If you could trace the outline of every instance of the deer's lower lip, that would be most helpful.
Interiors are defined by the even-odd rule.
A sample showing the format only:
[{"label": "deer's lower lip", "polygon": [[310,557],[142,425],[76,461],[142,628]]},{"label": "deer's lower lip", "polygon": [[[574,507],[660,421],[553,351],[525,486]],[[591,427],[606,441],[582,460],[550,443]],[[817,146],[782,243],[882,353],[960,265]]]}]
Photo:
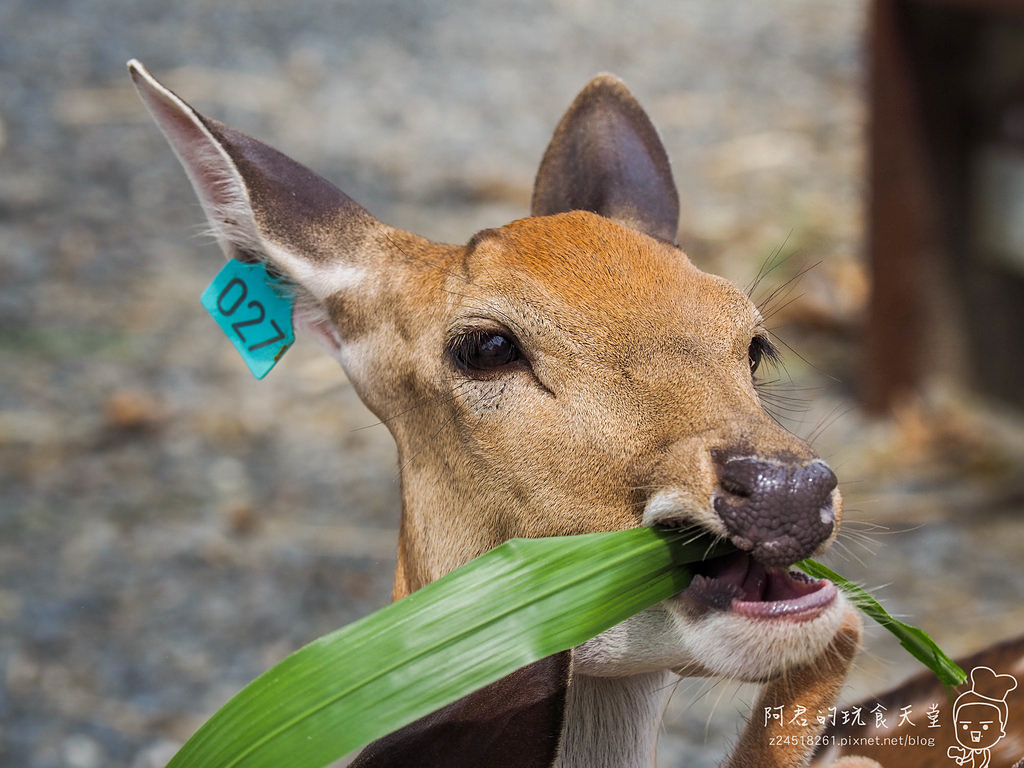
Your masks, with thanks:
[{"label": "deer's lower lip", "polygon": [[815,618],[834,602],[838,591],[831,581],[813,579],[801,573],[780,568],[767,568],[742,551],[699,564],[689,587],[681,593],[682,597],[704,608],[727,611],[750,618],[806,621]]}]

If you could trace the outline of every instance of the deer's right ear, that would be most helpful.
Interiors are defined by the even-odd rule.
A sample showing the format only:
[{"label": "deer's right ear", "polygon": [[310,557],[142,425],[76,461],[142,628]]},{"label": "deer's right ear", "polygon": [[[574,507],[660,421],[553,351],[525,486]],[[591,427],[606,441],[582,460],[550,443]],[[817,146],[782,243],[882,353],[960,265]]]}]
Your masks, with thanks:
[{"label": "deer's right ear", "polygon": [[368,242],[386,227],[333,185],[278,151],[215,120],[203,116],[150,75],[140,62],[132,60],[127,65],[139,94],[181,162],[197,194],[218,241],[227,256],[249,263],[263,261],[289,281],[296,296],[296,319],[317,336],[335,354],[342,344],[338,333],[319,303],[341,291],[362,286],[371,278],[366,258],[360,258]]},{"label": "deer's right ear", "polygon": [[679,201],[667,154],[656,129],[643,109],[622,81],[610,74],[596,76],[578,95],[561,120],[545,153],[535,181],[531,210],[532,215],[541,216],[576,210],[591,211],[670,243],[676,242],[679,214]]}]

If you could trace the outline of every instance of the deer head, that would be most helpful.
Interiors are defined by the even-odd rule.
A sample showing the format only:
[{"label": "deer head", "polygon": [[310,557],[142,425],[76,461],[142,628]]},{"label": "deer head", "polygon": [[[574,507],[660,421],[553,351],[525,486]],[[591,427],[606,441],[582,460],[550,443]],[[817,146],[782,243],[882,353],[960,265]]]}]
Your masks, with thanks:
[{"label": "deer head", "polygon": [[[600,757],[589,741],[602,739],[601,713],[631,685],[650,701],[668,672],[766,681],[819,659],[851,621],[833,585],[788,574],[788,565],[825,549],[836,535],[842,506],[834,475],[809,446],[776,424],[761,406],[755,382],[759,364],[776,353],[755,304],[730,282],[699,270],[675,244],[679,202],[665,150],[648,117],[619,79],[599,75],[581,92],[558,126],[537,175],[530,217],[475,234],[465,246],[441,245],[381,223],[337,188],[276,150],[195,111],[133,61],[129,68],[143,99],[182,162],[226,255],[250,262],[263,262],[287,281],[298,302],[295,317],[339,360],[362,399],[390,430],[399,447],[403,506],[394,594],[400,598],[510,538],[575,534],[657,524],[706,531],[733,542],[741,553],[703,566],[690,589],[575,649],[559,759],[566,765],[632,765],[649,745],[623,747],[622,758]],[[657,707],[638,706],[610,720],[657,718]],[[856,646],[856,638],[844,645],[836,687]],[[603,692],[599,679],[629,681]]]}]

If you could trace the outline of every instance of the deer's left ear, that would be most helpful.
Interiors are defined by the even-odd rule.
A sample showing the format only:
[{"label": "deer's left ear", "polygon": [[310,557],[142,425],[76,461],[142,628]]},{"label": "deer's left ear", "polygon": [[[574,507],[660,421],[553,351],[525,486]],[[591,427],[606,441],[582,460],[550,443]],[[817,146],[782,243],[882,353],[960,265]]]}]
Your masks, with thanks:
[{"label": "deer's left ear", "polygon": [[538,661],[484,688],[373,743],[362,752],[350,768],[547,768],[553,765],[557,758],[561,735],[566,692],[570,674],[571,652],[566,651]]},{"label": "deer's left ear", "polygon": [[182,164],[200,200],[213,231],[226,256],[249,263],[262,262],[287,278],[297,301],[296,318],[336,354],[342,345],[342,335],[323,309],[321,301],[343,293],[357,315],[377,271],[390,260],[388,229],[340,190],[304,166],[271,147],[202,114],[156,80],[137,60],[127,65],[138,92]]},{"label": "deer's left ear", "polygon": [[540,216],[576,210],[588,210],[670,243],[676,242],[679,213],[678,194],[673,180],[668,156],[654,126],[642,108],[621,80],[607,73],[594,78],[578,95],[560,122],[546,151],[535,181],[531,213]]}]

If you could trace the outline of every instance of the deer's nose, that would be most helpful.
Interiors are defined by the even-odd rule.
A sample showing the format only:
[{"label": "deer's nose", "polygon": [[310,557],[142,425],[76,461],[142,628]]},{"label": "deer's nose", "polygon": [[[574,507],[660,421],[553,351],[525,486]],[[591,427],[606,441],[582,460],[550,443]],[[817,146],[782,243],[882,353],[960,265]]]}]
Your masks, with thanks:
[{"label": "deer's nose", "polygon": [[784,567],[809,556],[832,535],[836,523],[832,497],[838,479],[822,460],[793,463],[750,457],[729,458],[719,465],[719,481],[713,504],[716,512],[724,524],[733,543],[766,566]]}]

